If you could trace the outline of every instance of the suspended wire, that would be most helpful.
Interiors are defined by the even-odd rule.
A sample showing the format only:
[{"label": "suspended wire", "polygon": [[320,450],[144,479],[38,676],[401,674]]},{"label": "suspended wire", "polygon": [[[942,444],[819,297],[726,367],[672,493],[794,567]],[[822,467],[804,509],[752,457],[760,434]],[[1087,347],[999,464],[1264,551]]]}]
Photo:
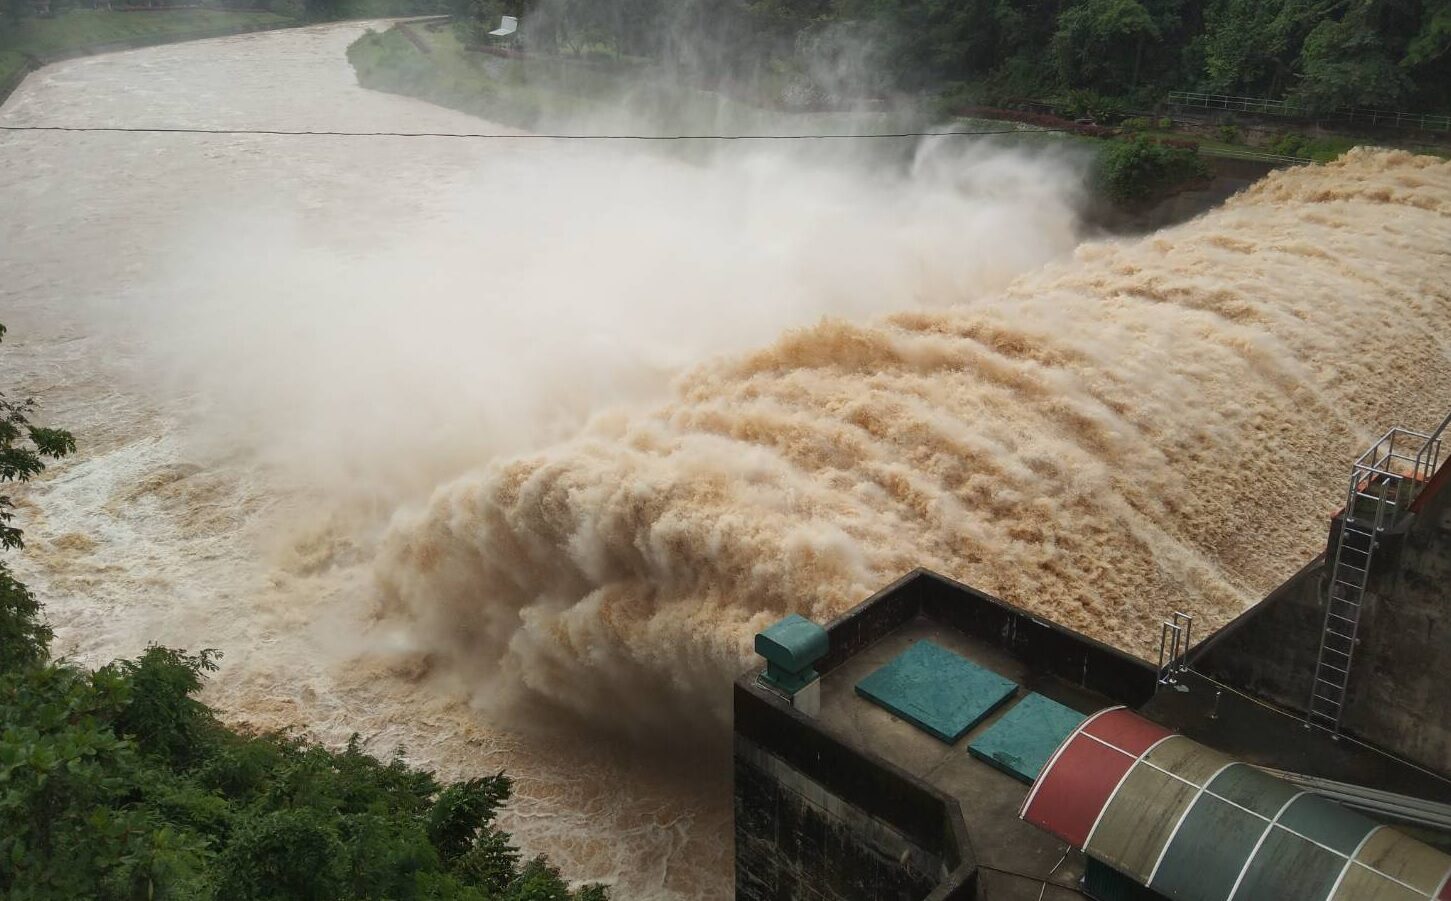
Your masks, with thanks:
[{"label": "suspended wire", "polygon": [[1014,135],[1073,132],[1074,128],[1047,128],[878,133],[832,134],[681,134],[673,135],[595,134],[424,132],[244,129],[166,127],[28,125],[0,125],[0,131],[29,132],[119,133],[305,137],[309,136],[427,138],[512,140],[656,141],[780,141],[898,139],[903,138]]}]

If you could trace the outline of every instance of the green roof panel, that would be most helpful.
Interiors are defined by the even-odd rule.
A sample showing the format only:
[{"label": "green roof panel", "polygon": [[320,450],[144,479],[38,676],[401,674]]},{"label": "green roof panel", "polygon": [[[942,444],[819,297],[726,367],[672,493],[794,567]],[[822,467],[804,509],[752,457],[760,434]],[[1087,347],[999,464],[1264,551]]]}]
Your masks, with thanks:
[{"label": "green roof panel", "polygon": [[857,693],[948,743],[953,743],[1014,694],[1018,687],[1013,681],[990,671],[926,639],[917,642],[893,660],[861,680],[856,687]]},{"label": "green roof panel", "polygon": [[1337,803],[1313,794],[1305,794],[1293,801],[1280,816],[1279,825],[1347,856],[1353,855],[1364,839],[1377,825],[1367,818]]},{"label": "green roof panel", "polygon": [[1267,826],[1264,820],[1211,794],[1202,794],[1194,803],[1164,853],[1150,884],[1158,892],[1177,901],[1221,901],[1228,898],[1245,864]]},{"label": "green roof panel", "polygon": [[1346,859],[1338,854],[1284,829],[1275,828],[1269,830],[1255,855],[1247,867],[1235,897],[1239,899],[1264,899],[1268,901],[1318,901],[1327,897],[1345,866]]},{"label": "green roof panel", "polygon": [[1084,721],[1086,715],[1032,692],[1009,710],[969,745],[969,753],[1020,780],[1032,784],[1057,748],[1078,725]]}]

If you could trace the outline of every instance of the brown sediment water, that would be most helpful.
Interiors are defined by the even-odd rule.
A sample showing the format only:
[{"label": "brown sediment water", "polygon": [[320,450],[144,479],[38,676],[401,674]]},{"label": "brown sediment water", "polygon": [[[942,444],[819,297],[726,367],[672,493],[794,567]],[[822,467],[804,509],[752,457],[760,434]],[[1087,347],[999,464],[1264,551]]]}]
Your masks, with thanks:
[{"label": "brown sediment water", "polygon": [[726,678],[747,664],[750,635],[789,611],[826,620],[913,566],[928,566],[1118,647],[1150,657],[1161,620],[1175,610],[1190,612],[1207,635],[1318,552],[1355,452],[1389,425],[1432,426],[1451,401],[1451,164],[1430,158],[1361,149],[1332,165],[1280,171],[1201,219],[1139,240],[1085,244],[1073,258],[1018,280],[1008,291],[957,305],[859,322],[828,320],[789,332],[763,349],[702,364],[679,378],[669,401],[647,412],[602,417],[577,437],[540,452],[498,461],[438,492],[425,514],[396,521],[379,566],[389,613],[417,626],[433,654],[487,692],[535,697],[643,735],[694,720],[728,720]]},{"label": "brown sediment water", "polygon": [[[455,142],[11,133],[0,139],[0,286],[6,386],[43,398],[49,420],[75,429],[83,451],[22,497],[30,545],[18,566],[46,602],[60,652],[94,664],[159,642],[227,654],[205,695],[233,722],[394,749],[449,776],[507,769],[519,782],[505,822],[530,852],[545,851],[573,877],[614,879],[626,898],[729,896],[728,695],[753,631],[789,610],[827,619],[909,568],[925,564],[1135,652],[1149,652],[1160,616],[1179,608],[1221,623],[1317,551],[1352,453],[1387,424],[1426,425],[1451,397],[1446,318],[1451,267],[1451,173],[1445,163],[1393,153],[1357,153],[1333,166],[1282,172],[1203,219],[1138,240],[1081,244],[1073,161],[966,147],[926,152],[904,173],[760,153],[682,165],[654,156],[600,148]],[[4,123],[477,131],[477,119],[356,87],[341,52],[363,26],[343,25],[174,46],[63,63],[35,73],[0,111]]]}]

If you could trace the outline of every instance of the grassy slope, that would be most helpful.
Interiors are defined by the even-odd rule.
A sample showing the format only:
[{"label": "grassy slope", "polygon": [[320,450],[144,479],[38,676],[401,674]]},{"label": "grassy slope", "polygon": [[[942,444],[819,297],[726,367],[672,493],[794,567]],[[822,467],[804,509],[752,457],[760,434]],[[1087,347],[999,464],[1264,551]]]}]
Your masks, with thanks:
[{"label": "grassy slope", "polygon": [[0,50],[0,91],[3,91],[3,86],[8,83],[11,77],[17,72],[24,67],[27,61],[23,53],[13,50]]},{"label": "grassy slope", "polygon": [[908,115],[779,112],[653,76],[642,61],[607,60],[590,63],[558,58],[505,59],[466,49],[451,30],[414,27],[413,31],[432,51],[425,55],[395,28],[363,36],[348,49],[348,56],[364,87],[417,97],[499,123],[527,129],[614,132],[622,131],[681,134],[798,132],[803,133],[840,133],[907,130],[915,121]]},{"label": "grassy slope", "polygon": [[526,63],[466,52],[449,30],[430,32],[414,28],[414,33],[429,44],[434,52],[425,56],[399,30],[393,28],[381,33],[370,32],[348,48],[348,56],[364,87],[419,97],[435,103],[517,127],[535,127],[546,110],[557,110],[561,115],[583,111],[578,98],[557,94],[545,85],[524,81]]},{"label": "grassy slope", "polygon": [[120,12],[93,10],[81,10],[65,13],[50,19],[30,18],[0,33],[0,81],[21,63],[16,58],[18,53],[45,58],[84,51],[89,48],[123,42],[180,39],[218,35],[246,27],[280,26],[292,22],[287,17],[268,12],[194,9],[178,9],[137,12]]}]

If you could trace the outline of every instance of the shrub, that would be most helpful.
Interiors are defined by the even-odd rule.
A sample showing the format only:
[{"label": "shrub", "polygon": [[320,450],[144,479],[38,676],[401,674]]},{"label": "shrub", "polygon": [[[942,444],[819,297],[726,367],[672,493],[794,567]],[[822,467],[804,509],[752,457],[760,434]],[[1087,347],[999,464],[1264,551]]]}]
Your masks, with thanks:
[{"label": "shrub", "polygon": [[1308,156],[1307,150],[1308,140],[1302,135],[1291,133],[1279,135],[1268,147],[1269,152],[1280,156],[1297,157],[1304,157]]},{"label": "shrub", "polygon": [[344,849],[334,826],[317,812],[306,809],[284,809],[245,818],[235,829],[217,863],[217,892],[219,896],[246,901],[284,901],[343,897]]},{"label": "shrub", "polygon": [[1229,144],[1236,144],[1240,142],[1241,138],[1240,130],[1236,125],[1230,124],[1220,125],[1218,131],[1220,140]]},{"label": "shrub", "polygon": [[1062,105],[1062,112],[1069,118],[1076,120],[1086,118],[1099,125],[1113,125],[1123,120],[1125,113],[1123,102],[1117,98],[1104,96],[1092,91],[1078,90],[1070,92]]},{"label": "shrub", "polygon": [[0,674],[0,858],[0,897],[23,899],[227,898],[240,899],[386,898],[391,899],[548,899],[594,901],[606,897],[596,885],[571,894],[556,870],[541,859],[526,863],[493,820],[512,790],[503,773],[442,787],[429,773],[409,768],[398,754],[385,763],[364,752],[356,738],[339,752],[283,735],[244,736],[226,729],[192,696],[213,664],[211,656],[151,647],[137,660],[119,661],[94,672],[60,664],[39,663]]},{"label": "shrub", "polygon": [[1140,135],[1128,140],[1111,142],[1100,156],[1098,176],[1104,192],[1113,199],[1120,201],[1143,201],[1186,183],[1207,177],[1210,173],[1207,166],[1195,151],[1163,145]]}]

